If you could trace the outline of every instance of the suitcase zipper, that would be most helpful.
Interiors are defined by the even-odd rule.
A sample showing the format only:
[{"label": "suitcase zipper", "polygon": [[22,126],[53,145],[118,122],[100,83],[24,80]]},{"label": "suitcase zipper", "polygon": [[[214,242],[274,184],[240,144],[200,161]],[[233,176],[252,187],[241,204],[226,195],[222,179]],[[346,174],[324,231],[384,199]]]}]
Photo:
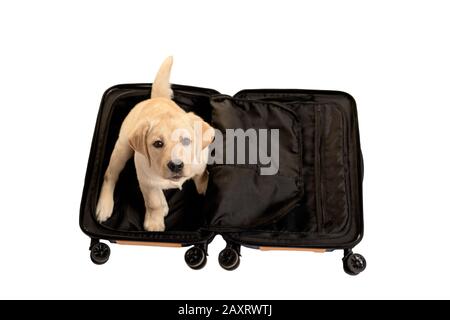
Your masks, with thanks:
[{"label": "suitcase zipper", "polygon": [[316,203],[318,232],[321,233],[322,231],[323,220],[322,197],[321,167],[321,108],[320,104],[315,106],[315,162],[315,175]]}]

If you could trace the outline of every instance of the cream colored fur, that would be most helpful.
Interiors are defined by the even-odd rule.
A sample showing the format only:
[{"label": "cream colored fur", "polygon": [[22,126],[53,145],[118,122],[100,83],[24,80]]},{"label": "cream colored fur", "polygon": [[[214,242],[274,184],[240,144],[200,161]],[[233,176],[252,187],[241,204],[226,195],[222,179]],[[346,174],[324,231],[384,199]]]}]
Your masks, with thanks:
[{"label": "cream colored fur", "polygon": [[[163,193],[163,189],[180,188],[185,181],[192,178],[199,193],[205,194],[208,178],[206,166],[208,152],[208,145],[212,142],[214,135],[214,130],[199,117],[192,113],[187,113],[171,100],[172,94],[169,81],[172,64],[172,57],[168,57],[161,66],[157,74],[152,87],[151,98],[139,103],[132,109],[123,122],[105,174],[96,210],[96,217],[99,222],[104,222],[112,216],[114,206],[113,195],[117,180],[126,163],[133,155],[140,188],[144,197],[146,210],[144,224],[144,229],[148,231],[165,231],[164,217],[168,214],[168,206]],[[188,134],[192,140],[190,145],[185,148],[194,148],[195,144],[201,146],[198,162],[193,161],[195,152],[187,152],[183,149],[175,155],[185,163],[181,173],[176,175],[168,168],[167,163],[171,160],[177,145]],[[194,126],[200,124],[202,133],[201,137],[202,141],[195,141]],[[158,140],[164,143],[163,148],[157,148],[153,145]]]}]

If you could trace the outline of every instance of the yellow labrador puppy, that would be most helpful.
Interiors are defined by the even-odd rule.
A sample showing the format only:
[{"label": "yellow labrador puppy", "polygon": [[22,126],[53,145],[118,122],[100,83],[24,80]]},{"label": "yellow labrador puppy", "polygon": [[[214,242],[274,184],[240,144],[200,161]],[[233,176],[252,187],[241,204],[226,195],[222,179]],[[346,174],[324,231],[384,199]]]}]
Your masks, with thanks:
[{"label": "yellow labrador puppy", "polygon": [[172,64],[172,57],[168,57],[161,66],[153,83],[150,99],[140,102],[132,109],[123,122],[105,174],[96,210],[96,217],[99,222],[106,221],[112,214],[114,205],[113,196],[115,186],[119,175],[126,163],[133,155],[140,188],[144,197],[146,210],[144,224],[144,229],[148,231],[165,231],[164,217],[168,214],[168,206],[162,190],[173,188],[180,188],[186,180],[192,178],[200,195],[205,193],[208,179],[206,168],[208,153],[208,146],[214,138],[214,130],[199,117],[192,113],[187,113],[171,100],[172,94],[169,81]]}]

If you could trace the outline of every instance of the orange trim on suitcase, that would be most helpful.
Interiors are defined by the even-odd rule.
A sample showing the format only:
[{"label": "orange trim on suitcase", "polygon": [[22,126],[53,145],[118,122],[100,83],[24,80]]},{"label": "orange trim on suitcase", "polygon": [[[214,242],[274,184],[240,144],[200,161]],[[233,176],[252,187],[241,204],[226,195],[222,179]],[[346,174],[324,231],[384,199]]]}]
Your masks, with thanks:
[{"label": "orange trim on suitcase", "polygon": [[323,253],[326,252],[326,249],[318,248],[303,248],[285,247],[276,247],[260,246],[259,249],[263,251],[269,251],[273,250],[284,251],[307,251],[319,253]]},{"label": "orange trim on suitcase", "polygon": [[129,241],[120,240],[116,241],[117,244],[126,245],[147,246],[151,246],[170,247],[182,247],[182,244],[180,243],[174,243],[166,242],[168,243],[162,242],[155,242],[135,241]]}]

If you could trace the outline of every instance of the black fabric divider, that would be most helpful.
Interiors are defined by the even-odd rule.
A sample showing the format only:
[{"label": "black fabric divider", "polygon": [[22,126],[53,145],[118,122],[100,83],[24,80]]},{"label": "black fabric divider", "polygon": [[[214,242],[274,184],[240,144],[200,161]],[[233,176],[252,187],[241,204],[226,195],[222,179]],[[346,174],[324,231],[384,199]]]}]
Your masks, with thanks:
[{"label": "black fabric divider", "polygon": [[301,138],[299,130],[299,120],[295,113],[279,104],[265,102],[241,100],[226,96],[218,96],[211,99],[212,109],[212,125],[223,133],[224,140],[223,154],[237,145],[237,139],[228,137],[224,131],[231,129],[241,129],[243,133],[252,130],[252,137],[245,140],[246,150],[252,149],[257,150],[263,140],[262,135],[266,135],[266,140],[269,141],[273,130],[277,130],[279,150],[279,159],[272,158],[271,166],[277,165],[277,173],[270,175],[262,175],[263,166],[257,158],[254,164],[236,164],[237,158],[231,164],[213,165],[210,169],[210,181],[207,192],[204,212],[208,218],[209,226],[217,230],[221,228],[227,229],[231,228],[246,229],[272,223],[278,220],[299,202],[303,193],[301,147]]}]

